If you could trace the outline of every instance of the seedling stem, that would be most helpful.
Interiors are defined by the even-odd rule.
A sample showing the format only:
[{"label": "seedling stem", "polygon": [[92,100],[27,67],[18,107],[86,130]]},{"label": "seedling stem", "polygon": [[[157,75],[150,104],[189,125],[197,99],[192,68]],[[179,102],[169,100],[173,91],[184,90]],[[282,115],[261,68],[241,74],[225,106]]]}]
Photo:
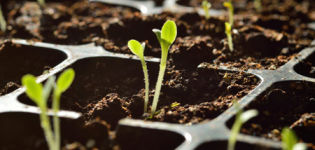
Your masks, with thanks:
[{"label": "seedling stem", "polygon": [[4,17],[2,11],[2,7],[0,3],[0,27],[1,31],[5,32],[6,30],[6,21]]},{"label": "seedling stem", "polygon": [[252,118],[258,115],[258,111],[256,110],[251,109],[244,112],[239,108],[239,105],[236,101],[234,104],[238,112],[235,119],[234,123],[231,130],[230,137],[228,143],[228,150],[234,150],[237,139],[237,135],[238,135],[243,124]]},{"label": "seedling stem", "polygon": [[177,35],[177,28],[175,22],[173,21],[167,20],[169,21],[166,21],[162,28],[162,30],[154,29],[153,30],[160,44],[161,48],[161,59],[160,66],[157,83],[156,84],[154,97],[152,105],[151,116],[152,116],[155,114],[159,98],[162,84],[166,68],[168,53],[170,47],[175,40]]},{"label": "seedling stem", "polygon": [[141,62],[144,75],[145,87],[145,94],[144,109],[144,113],[147,113],[147,109],[149,98],[149,77],[148,72],[147,65],[145,61],[144,56],[145,43],[141,44],[137,41],[135,40],[131,40],[128,42],[128,46],[132,53],[133,53],[139,57]]}]

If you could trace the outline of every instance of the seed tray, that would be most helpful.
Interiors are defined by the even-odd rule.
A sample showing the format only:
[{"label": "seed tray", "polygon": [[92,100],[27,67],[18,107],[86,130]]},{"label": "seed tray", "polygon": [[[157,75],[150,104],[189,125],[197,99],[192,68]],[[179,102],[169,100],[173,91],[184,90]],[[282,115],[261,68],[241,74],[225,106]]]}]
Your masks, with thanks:
[{"label": "seed tray", "polygon": [[[210,121],[205,121],[201,123],[189,126],[185,125],[159,122],[153,122],[126,118],[119,121],[116,131],[117,141],[122,149],[178,149],[182,150],[201,149],[226,149],[228,138],[229,138],[230,130],[227,124],[232,120],[236,113],[236,107],[231,107],[214,119]],[[222,66],[216,66],[217,70],[248,73],[254,75],[261,80],[258,86],[247,95],[239,100],[240,107],[247,109],[249,105],[257,100],[272,88],[275,84],[290,83],[315,83],[315,78],[307,72],[302,72],[308,67],[305,62],[312,61],[315,54],[315,40],[309,47],[302,50],[297,56],[281,67],[275,70],[243,70]],[[96,46],[92,43],[83,45],[61,45],[38,42],[31,42],[27,40],[15,39],[10,42],[30,48],[27,50],[36,49],[39,51],[53,51],[57,54],[49,54],[59,57],[61,62],[38,77],[38,82],[43,82],[49,77],[58,73],[78,61],[91,58],[106,58],[138,61],[137,57],[132,55],[115,53],[104,50],[102,47]],[[25,88],[19,88],[0,97],[0,111],[2,114],[1,120],[9,119],[12,117],[38,119],[31,114],[39,114],[39,109],[34,106],[26,104],[20,101],[19,97],[25,92]],[[161,7],[157,7],[150,1],[133,1],[129,0],[123,1],[101,0],[92,0],[94,1],[120,5],[125,5],[139,9],[145,15],[160,13],[165,9],[176,10],[171,6],[175,6],[183,10],[184,6],[180,6],[172,1],[168,1]],[[281,143],[276,141],[245,134],[239,134],[236,149],[281,149]],[[62,110],[58,113],[59,117],[68,120],[76,120],[82,115],[78,112]],[[150,57],[145,59],[151,63],[158,64],[159,59]],[[202,63],[197,67],[202,68],[212,68],[214,67],[206,63]],[[212,10],[214,14],[221,11]],[[192,7],[184,11],[192,11]],[[8,121],[7,126],[11,125],[12,122]],[[3,131],[8,130],[5,127]],[[37,126],[40,123],[36,122]]]}]

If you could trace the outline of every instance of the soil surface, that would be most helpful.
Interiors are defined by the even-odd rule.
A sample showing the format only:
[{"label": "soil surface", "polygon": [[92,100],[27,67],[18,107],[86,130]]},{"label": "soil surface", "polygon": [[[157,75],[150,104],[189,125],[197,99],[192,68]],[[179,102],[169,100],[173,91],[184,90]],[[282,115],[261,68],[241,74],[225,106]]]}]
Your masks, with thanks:
[{"label": "soil surface", "polygon": [[[208,20],[196,13],[180,13],[164,12],[158,15],[143,16],[136,10],[131,8],[95,3],[90,3],[86,0],[50,1],[43,8],[33,1],[6,0],[1,2],[4,14],[8,24],[6,32],[0,32],[0,41],[16,38],[60,44],[70,44],[75,45],[93,42],[97,45],[103,46],[108,51],[120,53],[131,53],[127,47],[128,40],[135,39],[146,43],[145,56],[160,57],[160,48],[152,29],[161,27],[167,19],[175,20],[178,28],[178,37],[169,52],[169,59],[160,98],[158,112],[153,118],[143,116],[144,82],[139,61],[107,58],[94,58],[81,60],[72,65],[76,72],[76,77],[73,85],[62,97],[61,109],[78,111],[82,113],[83,117],[73,123],[65,123],[65,135],[63,143],[65,149],[120,149],[115,140],[114,130],[119,120],[126,117],[154,121],[158,121],[190,125],[213,119],[231,106],[233,100],[237,100],[249,93],[260,82],[257,77],[239,72],[231,72],[217,69],[218,65],[236,68],[240,70],[255,69],[263,69],[274,70],[285,64],[304,48],[310,45],[315,36],[315,31],[308,28],[308,23],[315,22],[315,4],[310,0],[297,1],[299,0],[262,0],[262,10],[258,12],[254,9],[252,1],[240,0],[235,1],[235,21],[233,33],[234,51],[229,50],[225,33],[224,22],[228,20],[224,14],[219,17],[212,17]],[[303,141],[311,143],[308,133],[314,132],[312,125],[314,120],[313,103],[314,95],[310,89],[314,89],[313,85],[290,84],[290,86],[282,85],[265,94],[253,107],[264,113],[245,127],[241,132],[279,140],[278,131],[285,126],[290,126],[295,129]],[[6,48],[7,44],[1,44],[5,47],[0,50],[0,68],[6,72],[0,75],[0,96],[8,93],[20,86],[19,80],[23,74],[29,73],[38,75],[61,62],[65,58],[60,54],[52,53],[48,54],[32,53],[16,51]],[[296,67],[297,72],[310,77],[314,77],[313,56]],[[158,63],[149,63],[150,85],[150,102],[153,98],[155,81],[158,69]],[[37,145],[29,145],[30,149],[45,149],[45,144],[40,134],[33,138]],[[178,0],[179,5],[200,6],[200,0]],[[213,8],[222,8],[222,0],[212,0]],[[35,105],[23,95],[18,98],[23,103]],[[287,102],[283,100],[289,100],[291,105],[280,109],[274,109]],[[274,123],[270,121],[264,121],[268,117],[281,123]],[[161,7],[163,0],[156,0],[155,4]],[[205,63],[209,64],[204,68],[200,68],[198,64]],[[6,149],[17,149],[11,145]],[[12,70],[11,67],[23,69]],[[14,54],[23,58],[13,57]],[[12,54],[6,54],[9,49]],[[9,59],[15,59],[8,64]],[[83,131],[82,135],[75,134]],[[297,105],[301,107],[291,107]]]},{"label": "soil surface", "polygon": [[265,92],[262,96],[252,103],[250,104],[249,108],[253,109],[257,109],[259,112],[259,116],[254,118],[244,125],[241,131],[242,133],[254,135],[272,139],[277,140],[281,140],[281,130],[285,127],[289,127],[293,129],[296,133],[300,140],[307,143],[313,149],[315,148],[314,143],[313,137],[315,130],[314,124],[315,116],[314,110],[315,104],[315,92],[314,94],[315,86],[313,83],[295,82],[286,82],[277,84]]}]

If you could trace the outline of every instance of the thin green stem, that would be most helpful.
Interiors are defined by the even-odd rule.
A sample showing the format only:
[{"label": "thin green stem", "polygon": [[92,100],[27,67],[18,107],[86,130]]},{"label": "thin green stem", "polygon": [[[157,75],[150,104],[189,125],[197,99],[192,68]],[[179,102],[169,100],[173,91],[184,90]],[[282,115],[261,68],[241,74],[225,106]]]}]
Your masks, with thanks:
[{"label": "thin green stem", "polygon": [[40,107],[41,111],[40,115],[41,125],[44,131],[46,140],[47,140],[49,149],[52,150],[57,150],[56,147],[53,134],[52,129],[50,124],[50,120],[47,114],[47,106],[42,106]]},{"label": "thin green stem", "polygon": [[231,32],[231,30],[229,34],[227,34],[228,44],[230,50],[233,51],[234,49],[232,38]]},{"label": "thin green stem", "polygon": [[54,114],[53,118],[54,132],[55,138],[55,142],[56,150],[59,150],[60,148],[60,136],[61,138],[60,133],[60,120],[57,113],[59,112],[60,108],[60,95],[55,89],[53,99],[53,103],[52,105]]},{"label": "thin green stem", "polygon": [[229,9],[229,22],[231,25],[232,27],[234,23],[234,11],[233,6],[231,1],[231,7]]},{"label": "thin green stem", "polygon": [[144,109],[144,113],[146,113],[148,108],[146,107],[148,107],[149,95],[149,77],[148,72],[147,65],[143,57],[141,60],[141,62],[142,66],[145,80],[145,96]]},{"label": "thin green stem", "polygon": [[154,97],[152,107],[151,116],[153,116],[155,114],[159,98],[162,84],[166,68],[166,64],[167,60],[168,50],[170,46],[166,46],[163,44],[161,45],[162,49],[162,54],[161,59],[159,72],[158,79],[156,84]]},{"label": "thin green stem", "polygon": [[230,137],[228,143],[228,150],[234,150],[237,139],[237,136],[240,130],[242,125],[242,120],[241,122],[240,116],[242,112],[240,111],[239,111],[236,116],[235,122],[232,127]]},{"label": "thin green stem", "polygon": [[0,3],[0,28],[4,33],[6,30],[6,21],[4,17],[2,11],[2,7]]}]

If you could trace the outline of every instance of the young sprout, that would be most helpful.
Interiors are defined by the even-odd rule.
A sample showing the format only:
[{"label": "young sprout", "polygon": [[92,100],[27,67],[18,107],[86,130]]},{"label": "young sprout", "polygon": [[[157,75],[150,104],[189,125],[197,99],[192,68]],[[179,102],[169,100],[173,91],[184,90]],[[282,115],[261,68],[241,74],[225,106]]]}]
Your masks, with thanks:
[{"label": "young sprout", "polygon": [[[237,140],[237,135],[238,135],[243,124],[252,118],[258,115],[258,111],[253,109],[252,109],[244,112],[241,111],[243,110],[239,110],[236,116],[236,118],[232,127],[228,143],[228,150],[234,150],[235,145]],[[239,104],[236,102],[235,104],[237,109],[239,109]]]},{"label": "young sprout", "polygon": [[61,94],[67,90],[69,88],[73,81],[75,76],[75,73],[73,69],[67,69],[61,74],[57,80],[55,88],[53,94],[53,103],[52,105],[54,113],[53,121],[54,123],[54,131],[56,146],[59,147],[60,147],[60,142],[61,138],[60,137],[60,121],[58,116],[57,115],[60,109],[60,100]]},{"label": "young sprout", "polygon": [[[40,115],[41,127],[43,128],[44,134],[48,144],[49,149],[52,150],[59,150],[60,148],[60,124],[58,116],[57,118],[57,113],[59,110],[60,97],[63,92],[68,89],[72,82],[74,78],[74,73],[73,69],[67,69],[67,70],[63,72],[60,76],[57,81],[57,83],[55,86],[55,77],[50,77],[44,86],[40,83],[36,83],[36,79],[37,78],[32,75],[28,74],[23,76],[22,79],[22,83],[23,85],[26,89],[26,93],[29,98],[38,106],[41,112]],[[47,114],[48,107],[47,106],[47,102],[50,94],[54,87],[53,98],[54,120],[53,118],[54,126],[54,132],[53,134],[52,128],[50,124],[50,119],[48,115]]]},{"label": "young sprout", "polygon": [[205,13],[205,17],[207,20],[211,17],[210,16],[209,12],[211,7],[211,3],[206,0],[203,0],[202,5],[202,7]]},{"label": "young sprout", "polygon": [[260,12],[262,9],[261,0],[254,0],[254,6],[256,10],[256,11]]},{"label": "young sprout", "polygon": [[6,21],[4,17],[2,11],[2,7],[0,3],[0,27],[1,31],[5,32],[6,30]]},{"label": "young sprout", "polygon": [[144,113],[147,113],[147,109],[149,98],[149,80],[148,71],[146,63],[144,59],[144,55],[145,43],[141,44],[137,41],[135,40],[131,40],[128,42],[128,46],[132,53],[138,56],[139,57],[141,62],[144,75],[145,87],[145,94],[144,109]]},{"label": "young sprout", "polygon": [[151,115],[153,116],[155,113],[157,106],[159,98],[161,88],[165,72],[167,60],[168,52],[170,47],[175,40],[177,35],[177,27],[174,21],[171,21],[169,20],[165,22],[161,30],[155,29],[152,30],[155,34],[160,44],[161,48],[161,60],[160,65],[158,78],[155,89],[154,99],[153,99]]},{"label": "young sprout", "polygon": [[294,132],[294,131],[289,128],[288,129],[287,127],[283,129],[281,133],[282,141],[282,146],[283,150],[306,150],[307,148],[307,146],[303,143],[298,143],[298,140]]},{"label": "young sprout", "polygon": [[224,7],[226,7],[228,9],[229,15],[229,22],[232,27],[234,23],[233,15],[234,17],[234,10],[232,2],[232,0],[227,1],[229,2],[225,2],[223,3]]},{"label": "young sprout", "polygon": [[45,0],[37,0],[37,2],[41,5],[39,6],[43,6],[41,7],[45,6]]},{"label": "young sprout", "polygon": [[234,50],[232,36],[232,30],[231,32],[232,28],[231,24],[230,24],[227,22],[225,22],[225,31],[228,41],[228,43],[230,51],[233,51]]}]

